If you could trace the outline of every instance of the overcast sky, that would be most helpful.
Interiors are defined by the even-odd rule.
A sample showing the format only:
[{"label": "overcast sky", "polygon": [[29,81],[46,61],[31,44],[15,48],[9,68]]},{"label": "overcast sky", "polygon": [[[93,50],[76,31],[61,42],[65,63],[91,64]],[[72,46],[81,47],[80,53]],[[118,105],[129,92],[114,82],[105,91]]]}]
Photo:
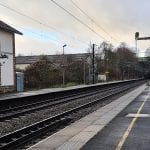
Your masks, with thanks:
[{"label": "overcast sky", "polygon": [[[56,2],[71,13],[78,18],[74,18],[63,10],[57,6],[50,0],[0,0],[0,20],[5,22],[14,27],[23,33],[24,36],[16,35],[16,55],[21,54],[25,55],[54,54],[62,54],[62,46],[66,43],[65,52],[68,53],[79,53],[86,52],[87,47],[90,42],[99,45],[102,41],[106,40],[116,46],[120,44],[120,42],[125,42],[134,48],[135,44],[134,35],[136,31],[140,32],[140,36],[150,36],[150,18],[149,20],[150,12],[150,0],[54,0]],[[150,47],[149,41],[139,41],[138,46],[141,50],[141,57],[144,50]],[[84,25],[79,22],[75,19],[78,19],[84,23]],[[76,7],[77,5],[81,10]],[[90,30],[92,28],[93,32]],[[80,11],[84,11],[84,13]]]}]

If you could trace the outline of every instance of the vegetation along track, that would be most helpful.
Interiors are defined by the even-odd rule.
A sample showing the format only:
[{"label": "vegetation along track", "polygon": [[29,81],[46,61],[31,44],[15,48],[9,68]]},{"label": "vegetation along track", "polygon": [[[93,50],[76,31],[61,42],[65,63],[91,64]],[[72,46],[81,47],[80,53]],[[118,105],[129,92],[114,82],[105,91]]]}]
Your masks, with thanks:
[{"label": "vegetation along track", "polygon": [[42,134],[47,131],[56,129],[58,125],[59,126],[67,123],[72,120],[72,114],[77,113],[81,110],[86,109],[84,108],[90,107],[95,104],[100,102],[106,99],[108,99],[116,95],[121,93],[141,84],[141,83],[136,82],[136,83],[128,85],[125,85],[124,88],[117,88],[117,90],[113,90],[113,92],[106,93],[108,94],[104,96],[93,100],[94,101],[89,102],[72,109],[68,110],[64,112],[51,117],[23,128],[16,131],[0,137],[0,149],[3,150],[14,149],[20,145],[21,145],[32,139],[37,136]]}]

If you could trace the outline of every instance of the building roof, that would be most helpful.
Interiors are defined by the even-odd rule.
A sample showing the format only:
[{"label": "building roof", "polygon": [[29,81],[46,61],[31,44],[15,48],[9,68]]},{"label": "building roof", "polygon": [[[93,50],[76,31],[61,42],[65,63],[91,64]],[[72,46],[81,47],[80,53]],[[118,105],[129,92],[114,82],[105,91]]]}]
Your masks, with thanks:
[{"label": "building roof", "polygon": [[[36,62],[40,60],[41,56],[39,55],[37,56],[17,56],[16,59],[16,64],[31,64]],[[81,53],[79,54],[65,54],[65,58],[67,59],[67,62],[77,62],[85,60],[86,58],[90,56],[90,54],[88,53]],[[46,55],[49,61],[53,63],[56,63],[61,64],[63,61],[63,55]]]},{"label": "building roof", "polygon": [[14,28],[8,25],[2,21],[0,19],[0,30],[6,31],[12,33],[14,33],[22,35],[22,33]]}]

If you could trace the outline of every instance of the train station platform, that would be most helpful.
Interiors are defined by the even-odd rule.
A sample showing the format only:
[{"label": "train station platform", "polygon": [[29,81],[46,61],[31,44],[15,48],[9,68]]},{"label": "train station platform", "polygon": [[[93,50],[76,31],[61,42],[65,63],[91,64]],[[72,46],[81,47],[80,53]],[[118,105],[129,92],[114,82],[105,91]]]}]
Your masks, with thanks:
[{"label": "train station platform", "polygon": [[84,117],[52,135],[27,149],[28,150],[80,150],[78,149],[87,150],[110,150],[114,149],[119,150],[123,148],[126,149],[141,149],[150,147],[150,125],[150,118],[149,120],[150,114],[150,101],[149,94],[150,88],[143,85],[128,93],[112,102],[107,105]]},{"label": "train station platform", "polygon": [[49,88],[45,89],[33,90],[31,91],[19,92],[7,94],[8,93],[2,94],[0,96],[0,100],[10,99],[15,98],[20,98],[18,97],[22,98],[20,97],[32,96],[42,94],[46,94],[47,93],[61,91],[65,89],[66,88]]},{"label": "train station platform", "polygon": [[51,93],[65,91],[77,89],[81,89],[87,87],[102,85],[105,85],[115,83],[125,82],[129,80],[125,80],[123,81],[118,81],[104,82],[95,84],[85,85],[80,85],[67,87],[61,88],[50,88],[35,90],[31,91],[21,92],[9,94],[4,93],[6,94],[1,94],[0,96],[0,100],[4,100],[16,98],[20,98],[24,97],[37,95]]}]

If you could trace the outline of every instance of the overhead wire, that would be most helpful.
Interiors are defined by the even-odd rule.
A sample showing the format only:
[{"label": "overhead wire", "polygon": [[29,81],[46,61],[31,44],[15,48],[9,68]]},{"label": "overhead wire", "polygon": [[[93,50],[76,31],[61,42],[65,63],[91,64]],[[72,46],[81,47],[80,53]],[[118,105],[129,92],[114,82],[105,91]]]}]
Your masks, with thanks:
[{"label": "overhead wire", "polygon": [[10,23],[9,22],[10,25],[16,27],[27,31],[38,36],[39,37],[44,37],[49,39],[53,41],[58,43],[65,44],[65,43],[57,40],[53,38],[52,38],[49,36],[42,34],[40,34],[36,32],[31,30],[17,25]]},{"label": "overhead wire", "polygon": [[115,38],[109,33],[101,26],[93,19],[84,11],[72,0],[69,1],[78,9],[88,18],[98,27],[112,39],[115,41],[119,41]]},{"label": "overhead wire", "polygon": [[79,22],[87,28],[94,33],[99,37],[102,39],[107,41],[107,39],[106,39],[98,33],[92,28],[85,23],[77,17],[74,15],[69,11],[62,6],[60,4],[53,0],[50,1],[52,2],[56,5],[63,10],[68,14],[73,17],[73,18]]},{"label": "overhead wire", "polygon": [[84,43],[85,45],[89,44],[84,41],[77,39],[73,36],[67,34],[61,31],[59,31],[55,28],[44,23],[43,23],[40,21],[32,17],[18,11],[12,8],[1,3],[0,2],[0,6],[4,7],[16,13],[29,19],[41,25],[53,30],[56,31],[56,32],[66,36],[71,37],[71,38],[80,42],[83,44]]},{"label": "overhead wire", "polygon": [[[63,43],[63,45],[67,43],[60,41],[59,41],[47,35],[41,34],[38,33],[31,30],[17,25],[10,23],[8,24],[11,25],[11,26],[19,28],[27,31],[37,36],[42,38],[43,37],[44,37],[50,40],[58,43],[62,45]],[[67,46],[72,47],[76,48],[75,47],[77,46],[71,44],[67,44]]]}]

